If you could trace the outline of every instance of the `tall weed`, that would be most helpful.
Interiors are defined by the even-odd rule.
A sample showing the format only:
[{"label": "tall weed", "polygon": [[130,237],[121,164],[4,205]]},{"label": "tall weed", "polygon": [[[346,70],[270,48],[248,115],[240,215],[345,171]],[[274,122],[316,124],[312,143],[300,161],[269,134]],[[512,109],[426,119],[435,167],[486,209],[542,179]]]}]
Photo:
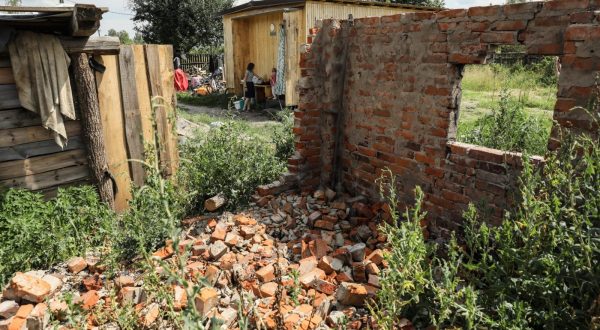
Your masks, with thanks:
[{"label": "tall weed", "polygon": [[276,117],[282,124],[275,127],[273,135],[273,142],[275,145],[275,155],[283,164],[287,164],[287,160],[294,154],[295,149],[294,140],[295,136],[293,132],[294,120],[293,111],[286,109],[283,111],[276,113]]},{"label": "tall weed", "polygon": [[[396,224],[383,226],[382,230],[388,237],[391,250],[385,257],[390,266],[383,272],[377,303],[371,306],[382,329],[394,329],[402,316],[411,319],[418,328],[433,325],[437,328],[462,327],[469,329],[484,327],[496,329],[586,329],[594,327],[591,311],[600,295],[600,149],[597,138],[567,136],[563,141],[561,149],[549,155],[543,168],[535,168],[527,162],[521,178],[520,201],[513,211],[507,214],[502,225],[498,227],[488,227],[472,205],[465,214],[465,227],[459,243],[454,238],[440,245],[424,240],[420,226],[422,193],[417,189],[417,203],[414,209],[405,213],[403,221]],[[392,191],[395,185],[389,183],[384,191]],[[389,205],[396,204],[393,197]]]},{"label": "tall weed", "polygon": [[228,199],[228,209],[233,209],[248,202],[249,198],[259,185],[269,183],[276,179],[285,170],[285,166],[276,156],[273,148],[256,137],[248,134],[240,123],[231,122],[210,131],[206,137],[200,136],[190,140],[182,147],[182,164],[179,181],[198,192],[191,205],[197,210],[202,210],[204,200],[222,192]]},{"label": "tall weed", "polygon": [[116,216],[105,204],[100,202],[95,189],[90,186],[84,186],[58,190],[57,198],[46,201],[42,194],[22,190],[10,189],[0,194],[0,285],[4,284],[13,272],[41,268],[45,268],[75,255],[82,255],[90,248],[101,246],[112,233],[116,220]]}]

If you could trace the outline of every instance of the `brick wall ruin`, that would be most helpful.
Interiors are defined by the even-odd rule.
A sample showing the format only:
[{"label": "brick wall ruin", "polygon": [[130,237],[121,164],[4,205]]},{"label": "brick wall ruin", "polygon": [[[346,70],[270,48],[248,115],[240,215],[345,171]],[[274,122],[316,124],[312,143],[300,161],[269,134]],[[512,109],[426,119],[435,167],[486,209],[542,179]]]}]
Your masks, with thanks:
[{"label": "brick wall ruin", "polygon": [[[510,202],[521,166],[521,155],[455,142],[457,120],[460,112],[461,80],[465,64],[483,64],[497,45],[525,44],[528,54],[559,56],[562,64],[557,103],[553,114],[558,126],[570,127],[574,132],[592,132],[597,130],[585,111],[572,109],[577,106],[587,106],[600,64],[600,0],[564,0],[450,10],[433,13],[410,13],[378,18],[367,18],[350,21],[326,21],[310,49],[301,59],[300,103],[295,113],[296,155],[289,160],[289,169],[305,190],[325,185],[378,199],[376,180],[387,166],[398,176],[401,202],[412,203],[414,186],[420,185],[426,194],[425,206],[434,227],[453,229],[470,201],[480,205],[489,211],[491,222],[499,222],[504,209]],[[559,142],[556,126],[549,142],[549,148],[555,148]]]}]

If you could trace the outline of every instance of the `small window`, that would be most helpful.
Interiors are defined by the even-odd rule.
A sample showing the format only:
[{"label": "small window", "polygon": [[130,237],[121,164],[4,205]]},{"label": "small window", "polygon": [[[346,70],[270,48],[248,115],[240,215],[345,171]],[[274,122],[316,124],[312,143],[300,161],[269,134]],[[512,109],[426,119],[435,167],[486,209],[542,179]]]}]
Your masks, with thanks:
[{"label": "small window", "polygon": [[560,66],[557,57],[528,55],[518,49],[502,49],[493,56],[490,64],[465,66],[462,81],[462,93],[456,137],[457,141],[508,151],[521,152],[531,155],[544,155],[547,149],[552,123],[554,107],[556,102],[558,81]]}]

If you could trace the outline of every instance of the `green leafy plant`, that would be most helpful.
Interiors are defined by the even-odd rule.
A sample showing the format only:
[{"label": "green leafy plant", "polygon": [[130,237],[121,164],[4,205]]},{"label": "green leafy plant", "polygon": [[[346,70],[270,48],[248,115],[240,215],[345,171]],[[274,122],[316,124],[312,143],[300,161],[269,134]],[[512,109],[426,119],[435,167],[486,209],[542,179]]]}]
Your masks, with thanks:
[{"label": "green leafy plant", "polygon": [[286,164],[288,159],[294,154],[295,149],[294,142],[295,136],[293,132],[294,120],[293,111],[286,109],[283,111],[276,113],[276,117],[282,124],[275,127],[272,139],[276,149],[275,154],[278,159],[283,163]]},{"label": "green leafy plant", "polygon": [[0,193],[0,252],[0,284],[4,284],[15,271],[25,271],[37,268],[45,268],[76,255],[82,255],[90,248],[101,246],[112,233],[116,218],[113,212],[99,200],[96,190],[90,186],[60,189],[55,199],[45,201],[43,194],[14,189],[10,189]]},{"label": "green leafy plant", "polygon": [[273,148],[252,135],[247,134],[244,126],[238,123],[228,123],[219,128],[212,129],[206,137],[200,136],[190,140],[182,147],[182,164],[179,181],[198,192],[192,204],[198,211],[203,208],[202,204],[205,199],[222,193],[227,197],[229,210],[246,203],[251,195],[259,185],[269,183],[276,179],[285,169],[284,165],[276,158]]},{"label": "green leafy plant", "polygon": [[480,145],[492,148],[510,151],[521,152],[526,152],[530,154],[541,155],[545,154],[550,131],[550,127],[538,118],[530,115],[525,112],[521,103],[513,101],[507,91],[503,91],[500,96],[500,101],[497,108],[494,108],[490,114],[485,114],[471,125],[460,125],[459,127],[457,140],[462,142]]},{"label": "green leafy plant", "polygon": [[388,179],[382,187],[392,206],[394,224],[382,226],[382,230],[388,237],[390,251],[385,257],[390,266],[383,273],[380,281],[382,288],[375,303],[371,307],[382,329],[394,329],[402,317],[409,318],[418,328],[433,325],[437,328],[453,327],[507,329],[542,328],[546,329],[591,328],[598,325],[592,312],[600,293],[600,162],[600,148],[598,138],[568,134],[563,138],[561,148],[548,156],[543,167],[535,167],[525,159],[521,178],[519,202],[511,212],[507,212],[503,223],[498,227],[488,227],[473,205],[467,210],[460,243],[454,238],[442,244],[425,241],[420,226],[423,193],[416,189],[417,204],[411,211],[407,211],[400,223],[395,207],[395,181]]}]

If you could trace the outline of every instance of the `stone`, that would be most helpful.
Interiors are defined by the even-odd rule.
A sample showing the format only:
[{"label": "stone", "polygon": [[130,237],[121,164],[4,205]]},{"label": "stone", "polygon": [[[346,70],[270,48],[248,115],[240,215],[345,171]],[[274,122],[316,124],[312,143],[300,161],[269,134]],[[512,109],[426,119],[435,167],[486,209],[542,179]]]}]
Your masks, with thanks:
[{"label": "stone", "polygon": [[145,301],[146,297],[145,293],[142,288],[138,287],[123,287],[119,292],[119,299],[123,305],[136,305],[144,301]]},{"label": "stone", "polygon": [[319,292],[323,293],[327,295],[332,295],[334,294],[336,290],[336,286],[333,284],[325,280],[317,278],[310,283],[310,286]]},{"label": "stone", "polygon": [[318,268],[316,268],[311,271],[299,277],[299,281],[303,286],[305,288],[310,288],[312,282],[316,279],[324,279],[326,276],[325,272]]},{"label": "stone", "polygon": [[19,309],[19,304],[16,302],[11,300],[7,300],[0,303],[0,318],[4,318],[7,319],[12,317],[16,314]]},{"label": "stone", "polygon": [[381,249],[377,249],[373,251],[368,255],[367,259],[376,265],[379,266],[383,263],[384,259],[383,251]]},{"label": "stone", "polygon": [[368,284],[373,286],[377,288],[380,288],[381,286],[379,280],[379,276],[371,274],[369,274],[368,277]]},{"label": "stone", "polygon": [[152,303],[142,311],[141,323],[144,327],[148,328],[149,327],[155,323],[160,313],[160,308],[159,304],[155,303]]},{"label": "stone", "polygon": [[135,283],[133,278],[129,276],[125,276],[121,275],[122,276],[119,276],[114,280],[115,286],[119,289],[126,287],[129,287],[134,286],[134,282]]},{"label": "stone", "polygon": [[275,275],[274,273],[275,269],[273,265],[272,264],[261,268],[256,273],[257,278],[262,282],[269,282],[275,279]]},{"label": "stone", "polygon": [[82,295],[81,297],[82,303],[82,308],[85,310],[90,310],[95,307],[98,302],[100,298],[97,290],[90,290]]},{"label": "stone", "polygon": [[278,287],[278,284],[274,282],[269,282],[261,285],[259,290],[260,292],[261,297],[265,298],[268,297],[274,297]]},{"label": "stone", "polygon": [[341,311],[333,311],[328,315],[327,320],[327,324],[331,327],[337,328],[338,326],[342,326],[342,325],[347,319],[347,317],[345,313]]},{"label": "stone", "polygon": [[186,308],[188,303],[187,294],[186,290],[183,287],[175,285],[173,287],[173,309],[176,311],[180,311]]},{"label": "stone", "polygon": [[240,234],[246,239],[252,238],[256,233],[256,229],[255,226],[241,226],[240,229]]},{"label": "stone", "polygon": [[7,330],[27,330],[26,325],[27,320],[23,318],[13,317],[9,323]]},{"label": "stone", "polygon": [[226,224],[218,223],[215,228],[210,238],[211,243],[212,242],[221,241],[225,240],[227,233],[227,228]]},{"label": "stone", "polygon": [[103,286],[103,282],[98,275],[94,275],[96,276],[89,276],[85,278],[82,282],[83,285],[88,291],[93,290],[100,290]]},{"label": "stone", "polygon": [[327,255],[328,247],[327,243],[324,240],[320,239],[316,239],[309,242],[307,247],[309,252],[305,254],[303,251],[303,257],[307,257],[311,255],[315,257],[320,260],[323,256]]},{"label": "stone", "polygon": [[364,306],[365,302],[368,298],[372,297],[376,294],[376,290],[374,287],[367,285],[355,283],[343,282],[338,287],[336,294],[336,298],[339,303],[343,305],[347,305],[351,306],[360,307]]},{"label": "stone", "polygon": [[329,231],[333,231],[334,229],[335,224],[329,221],[323,220],[318,220],[314,223],[314,227],[320,229]]},{"label": "stone", "polygon": [[234,233],[230,232],[226,234],[225,242],[229,247],[237,245],[242,239],[239,235],[238,235]]},{"label": "stone", "polygon": [[257,222],[255,219],[248,217],[244,215],[235,215],[233,219],[234,221],[237,226],[253,226],[257,224]]},{"label": "stone", "polygon": [[324,256],[319,262],[318,267],[324,271],[328,275],[334,272],[339,272],[343,267],[343,263],[340,259],[334,258],[330,256]]},{"label": "stone", "polygon": [[67,313],[69,309],[69,307],[66,303],[66,302],[60,299],[51,299],[49,302],[48,309],[49,307],[50,312],[55,318],[59,320],[63,320]]},{"label": "stone", "polygon": [[370,262],[366,265],[366,270],[367,274],[374,275],[378,275],[380,274],[380,270],[378,266],[374,263]]},{"label": "stone", "polygon": [[312,256],[311,257],[305,258],[300,260],[299,263],[298,271],[300,275],[301,276],[310,272],[316,268],[318,264],[316,257]]},{"label": "stone", "polygon": [[61,290],[61,289],[63,285],[63,280],[53,275],[43,275],[42,280],[46,282],[50,285],[51,289],[50,294],[51,295]]},{"label": "stone", "polygon": [[70,272],[76,274],[82,271],[87,268],[87,263],[85,259],[81,257],[73,257],[75,258],[71,258],[67,263],[67,266]]},{"label": "stone", "polygon": [[45,281],[39,278],[21,273],[17,273],[12,279],[9,285],[10,287],[19,298],[32,302],[37,302],[35,303],[43,302],[50,294],[51,290],[51,286]]},{"label": "stone", "polygon": [[51,317],[48,306],[44,303],[38,303],[33,309],[27,318],[27,329],[32,330],[38,330],[45,329],[48,325]]},{"label": "stone", "polygon": [[217,260],[221,258],[228,250],[228,248],[226,244],[221,240],[220,240],[210,245],[209,250],[210,257],[214,260]]},{"label": "stone", "polygon": [[308,216],[308,221],[307,225],[310,227],[312,227],[315,223],[318,219],[319,220],[322,216],[321,212],[317,211],[315,211]]},{"label": "stone", "polygon": [[218,305],[219,295],[216,289],[208,287],[203,287],[200,291],[196,296],[194,301],[195,303],[195,307],[198,313],[202,316],[207,316],[212,309]]},{"label": "stone", "polygon": [[221,326],[220,330],[225,330],[232,329],[234,324],[237,319],[238,315],[238,311],[234,308],[230,307],[226,307],[221,313],[220,317],[219,317],[223,322],[222,326]]},{"label": "stone", "polygon": [[352,264],[352,273],[353,279],[357,282],[366,283],[367,281],[366,264],[363,262],[356,262]]},{"label": "stone", "polygon": [[364,260],[365,258],[365,253],[366,245],[363,243],[358,243],[347,249],[348,250],[352,256],[352,260],[356,262],[360,262]]},{"label": "stone", "polygon": [[363,241],[365,241],[372,237],[373,235],[371,230],[368,226],[364,225],[357,227],[357,234],[359,238]]},{"label": "stone", "polygon": [[219,268],[213,265],[208,265],[206,269],[204,277],[205,277],[209,284],[214,286],[217,283],[218,277],[221,271]]}]

